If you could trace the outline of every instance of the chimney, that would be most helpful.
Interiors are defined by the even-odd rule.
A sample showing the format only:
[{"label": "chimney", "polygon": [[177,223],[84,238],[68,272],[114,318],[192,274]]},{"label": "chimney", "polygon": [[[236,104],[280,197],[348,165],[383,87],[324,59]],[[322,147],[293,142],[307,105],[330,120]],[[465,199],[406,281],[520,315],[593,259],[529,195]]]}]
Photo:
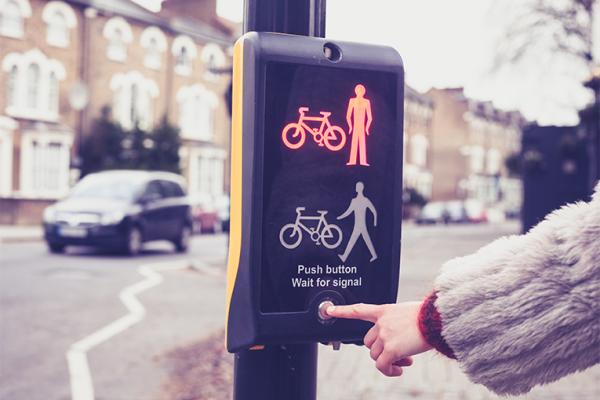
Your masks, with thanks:
[{"label": "chimney", "polygon": [[165,0],[162,5],[162,9],[161,13],[166,15],[175,17],[180,16],[184,16],[188,18],[200,20],[206,23],[213,25],[218,19],[216,12],[216,0],[196,0],[192,1],[188,0]]}]

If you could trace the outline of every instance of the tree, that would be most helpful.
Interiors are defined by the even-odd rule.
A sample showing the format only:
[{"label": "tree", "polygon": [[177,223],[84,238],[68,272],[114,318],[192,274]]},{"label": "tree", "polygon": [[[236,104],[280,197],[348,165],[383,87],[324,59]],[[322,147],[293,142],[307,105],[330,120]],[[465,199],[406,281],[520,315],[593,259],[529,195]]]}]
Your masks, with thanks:
[{"label": "tree", "polygon": [[179,151],[181,144],[178,129],[170,124],[166,116],[162,118],[161,122],[150,134],[136,126],[127,132],[118,124],[112,121],[110,107],[104,106],[101,112],[101,116],[94,122],[92,130],[85,138],[82,147],[81,157],[82,161],[82,176],[95,172],[110,169],[126,169],[159,170],[179,173]]},{"label": "tree", "polygon": [[[584,87],[583,82],[590,78],[593,65],[593,29],[594,7],[599,0],[512,0],[503,0],[492,5],[494,15],[503,12],[511,14],[496,47],[492,68],[494,75],[510,71],[508,77],[518,82],[528,70],[535,83],[530,80],[520,81],[520,85],[528,84],[530,89],[517,94],[515,99],[538,94],[540,100],[548,101],[559,114],[569,111],[569,121],[576,121],[576,110],[584,107],[590,99],[590,91]],[[561,116],[549,114],[545,118],[556,123],[561,123]],[[522,107],[526,105],[522,100],[516,100]],[[516,86],[516,92],[523,89]],[[536,87],[532,88],[532,82]]]},{"label": "tree", "polygon": [[81,155],[82,164],[81,177],[91,173],[107,169],[119,168],[121,164],[120,156],[122,148],[122,142],[124,135],[122,128],[111,120],[111,110],[109,106],[104,106],[101,111],[101,115],[94,123],[91,132],[84,137],[82,145]]},{"label": "tree", "polygon": [[501,65],[507,62],[517,62],[524,58],[534,47],[543,44],[547,45],[549,50],[556,54],[567,55],[582,63],[591,71],[593,59],[592,48],[593,8],[597,0],[531,0],[523,13],[516,18],[510,25],[506,37],[499,49],[496,65]]},{"label": "tree", "polygon": [[153,146],[149,151],[149,163],[153,169],[172,172],[176,173],[180,173],[180,159],[179,152],[181,144],[179,129],[168,123],[168,119],[164,116],[160,124],[155,129],[150,136],[153,142]]}]

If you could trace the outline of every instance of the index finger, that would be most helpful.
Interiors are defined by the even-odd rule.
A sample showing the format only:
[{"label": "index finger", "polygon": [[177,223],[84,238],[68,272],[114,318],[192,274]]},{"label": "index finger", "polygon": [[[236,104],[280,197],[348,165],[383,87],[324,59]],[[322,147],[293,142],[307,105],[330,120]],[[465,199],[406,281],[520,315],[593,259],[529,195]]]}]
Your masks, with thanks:
[{"label": "index finger", "polygon": [[367,321],[374,323],[376,322],[381,313],[382,305],[376,305],[359,303],[359,304],[340,306],[330,306],[325,312],[330,316],[338,318],[351,319],[357,319]]}]

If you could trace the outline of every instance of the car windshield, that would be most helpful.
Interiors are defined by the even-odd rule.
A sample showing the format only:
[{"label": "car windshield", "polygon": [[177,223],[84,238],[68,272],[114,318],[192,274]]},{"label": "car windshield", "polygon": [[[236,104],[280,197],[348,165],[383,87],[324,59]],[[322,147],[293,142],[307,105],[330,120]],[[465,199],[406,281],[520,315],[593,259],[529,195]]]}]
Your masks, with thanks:
[{"label": "car windshield", "polygon": [[76,185],[71,192],[70,197],[79,198],[100,198],[131,201],[135,198],[140,191],[143,185],[140,181],[124,176],[110,176],[92,175],[85,178]]}]

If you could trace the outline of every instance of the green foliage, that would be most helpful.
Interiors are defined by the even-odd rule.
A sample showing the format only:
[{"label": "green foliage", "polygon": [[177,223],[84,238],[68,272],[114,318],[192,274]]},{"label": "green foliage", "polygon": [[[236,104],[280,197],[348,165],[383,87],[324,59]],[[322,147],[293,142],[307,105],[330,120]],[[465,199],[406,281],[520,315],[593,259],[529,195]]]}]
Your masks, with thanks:
[{"label": "green foliage", "polygon": [[90,134],[86,135],[82,147],[81,157],[82,161],[82,176],[94,172],[111,169],[128,169],[159,170],[180,173],[180,164],[179,151],[181,143],[178,129],[170,124],[165,116],[160,123],[152,132],[146,132],[137,126],[128,131],[123,130],[121,126],[111,120],[109,107],[104,107],[99,118],[95,122]]},{"label": "green foliage", "polygon": [[120,158],[124,133],[121,127],[110,119],[110,108],[105,106],[101,111],[101,116],[96,120],[90,133],[84,137],[81,149],[82,171],[82,176],[105,169],[115,169],[120,167],[121,162]]},{"label": "green foliage", "polygon": [[167,118],[165,117],[161,120],[161,124],[157,126],[151,135],[153,140],[154,144],[149,153],[149,163],[154,169],[171,172],[180,173],[179,163],[180,164],[179,150],[181,145],[179,130],[168,122]]}]

